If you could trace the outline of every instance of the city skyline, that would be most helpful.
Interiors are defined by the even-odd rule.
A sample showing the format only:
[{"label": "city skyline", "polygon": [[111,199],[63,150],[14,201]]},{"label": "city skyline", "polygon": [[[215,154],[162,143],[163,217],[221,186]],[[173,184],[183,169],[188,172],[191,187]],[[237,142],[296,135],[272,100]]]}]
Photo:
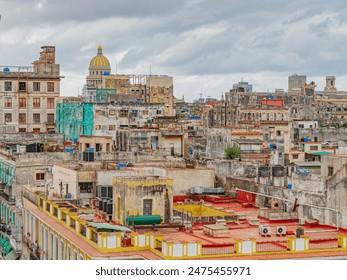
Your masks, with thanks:
[{"label": "city skyline", "polygon": [[36,49],[43,45],[54,45],[57,49],[57,61],[61,66],[61,74],[66,77],[62,82],[62,95],[76,95],[81,93],[90,60],[96,53],[97,46],[102,44],[105,56],[110,60],[113,73],[130,73],[147,74],[151,73],[174,76],[174,95],[178,98],[185,96],[186,100],[198,99],[200,93],[217,98],[242,79],[252,84],[255,91],[273,91],[278,88],[287,90],[288,77],[294,73],[308,76],[307,82],[316,81],[317,90],[324,90],[325,76],[336,75],[336,85],[339,90],[347,89],[347,74],[344,69],[346,48],[344,35],[347,29],[347,24],[343,16],[346,10],[343,4],[336,0],[328,5],[323,1],[305,1],[298,3],[272,3],[272,1],[263,1],[261,6],[245,1],[241,3],[234,1],[178,1],[163,4],[156,0],[143,2],[139,1],[105,1],[102,6],[90,1],[84,1],[83,5],[66,1],[55,3],[51,1],[17,1],[0,1],[1,5],[0,41],[1,45],[1,65],[30,63],[36,56]]}]

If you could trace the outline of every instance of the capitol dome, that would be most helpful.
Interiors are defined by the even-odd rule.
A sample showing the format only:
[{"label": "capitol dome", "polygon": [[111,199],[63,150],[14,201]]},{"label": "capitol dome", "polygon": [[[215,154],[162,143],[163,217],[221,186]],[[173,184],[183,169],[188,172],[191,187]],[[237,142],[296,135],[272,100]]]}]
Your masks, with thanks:
[{"label": "capitol dome", "polygon": [[95,57],[94,56],[90,62],[89,69],[90,70],[97,70],[110,71],[111,69],[109,60],[103,55],[102,50],[102,46],[99,45],[97,50],[97,54]]}]

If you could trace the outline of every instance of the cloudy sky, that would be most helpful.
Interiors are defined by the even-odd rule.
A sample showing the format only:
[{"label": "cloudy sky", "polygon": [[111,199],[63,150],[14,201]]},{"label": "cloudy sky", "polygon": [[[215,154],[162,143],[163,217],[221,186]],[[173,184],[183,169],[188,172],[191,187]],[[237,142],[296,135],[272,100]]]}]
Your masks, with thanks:
[{"label": "cloudy sky", "polygon": [[218,98],[225,92],[232,88],[232,84],[242,79],[251,83],[256,91],[272,91],[276,88],[287,89],[288,76],[295,73],[307,75],[309,81],[316,81],[318,91],[323,89],[326,75],[333,75],[337,77],[336,85],[339,90],[347,90],[347,6],[344,0],[310,0],[292,1],[270,0],[127,0],[79,1],[63,0],[0,0],[0,66],[15,65],[29,65],[38,58],[41,45],[56,45],[56,60],[61,66],[61,72],[65,77],[62,82],[61,95],[76,95],[80,93],[87,74],[90,60],[96,53],[99,43],[103,46],[104,55],[111,61],[112,72],[124,73],[149,74],[150,65],[153,73],[174,76],[174,94],[178,97],[184,95],[187,100],[194,100],[201,94]]}]

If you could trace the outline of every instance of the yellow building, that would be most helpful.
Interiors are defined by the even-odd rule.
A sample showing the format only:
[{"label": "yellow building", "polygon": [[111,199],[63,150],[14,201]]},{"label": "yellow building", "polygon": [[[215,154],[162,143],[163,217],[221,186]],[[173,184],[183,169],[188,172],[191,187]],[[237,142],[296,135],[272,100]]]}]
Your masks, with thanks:
[{"label": "yellow building", "polygon": [[127,218],[134,215],[137,216],[143,216],[160,215],[163,221],[167,222],[171,221],[172,215],[172,192],[173,180],[166,178],[160,178],[153,176],[151,177],[148,176],[144,177],[133,177],[113,178],[113,184],[114,188],[113,193],[113,200],[116,206],[113,210],[113,215],[112,220],[123,225],[127,223]]}]

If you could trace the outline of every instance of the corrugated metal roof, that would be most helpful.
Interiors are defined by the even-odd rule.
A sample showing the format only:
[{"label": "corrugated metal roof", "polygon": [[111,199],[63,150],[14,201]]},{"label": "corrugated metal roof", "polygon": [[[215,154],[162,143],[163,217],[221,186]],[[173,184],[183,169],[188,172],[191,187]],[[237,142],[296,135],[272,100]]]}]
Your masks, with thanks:
[{"label": "corrugated metal roof", "polygon": [[125,231],[132,232],[132,230],[126,227],[117,225],[113,225],[105,223],[102,223],[88,222],[88,226],[89,225],[98,229],[108,229],[118,231]]}]

